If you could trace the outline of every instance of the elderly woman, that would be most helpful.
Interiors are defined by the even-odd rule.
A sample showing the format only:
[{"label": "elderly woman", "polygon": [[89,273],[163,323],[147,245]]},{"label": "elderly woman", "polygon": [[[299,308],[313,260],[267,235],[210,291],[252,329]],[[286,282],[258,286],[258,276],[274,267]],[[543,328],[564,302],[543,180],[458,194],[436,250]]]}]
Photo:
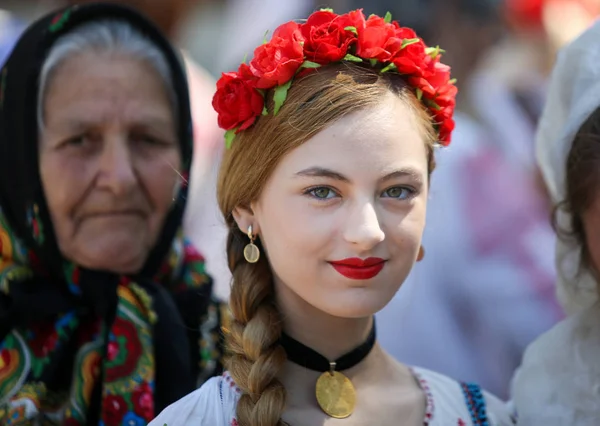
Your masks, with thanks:
[{"label": "elderly woman", "polygon": [[220,369],[220,307],[211,300],[212,286],[201,257],[181,236],[180,227],[185,205],[192,146],[189,102],[185,74],[176,53],[156,28],[132,10],[114,5],[96,4],[65,9],[39,20],[24,33],[0,75],[0,424],[144,425],[164,407],[189,392]]}]

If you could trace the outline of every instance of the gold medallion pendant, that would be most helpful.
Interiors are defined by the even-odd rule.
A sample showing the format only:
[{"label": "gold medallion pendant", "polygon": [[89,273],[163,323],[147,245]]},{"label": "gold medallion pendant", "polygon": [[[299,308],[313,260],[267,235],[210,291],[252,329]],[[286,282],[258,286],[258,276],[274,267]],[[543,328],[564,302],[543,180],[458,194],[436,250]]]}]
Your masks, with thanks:
[{"label": "gold medallion pendant", "polygon": [[356,403],[356,392],[352,383],[348,377],[339,372],[335,371],[335,363],[331,362],[331,370],[324,373],[319,377],[316,383],[316,398],[319,405],[324,412],[331,417],[341,419],[349,417],[354,411]]}]

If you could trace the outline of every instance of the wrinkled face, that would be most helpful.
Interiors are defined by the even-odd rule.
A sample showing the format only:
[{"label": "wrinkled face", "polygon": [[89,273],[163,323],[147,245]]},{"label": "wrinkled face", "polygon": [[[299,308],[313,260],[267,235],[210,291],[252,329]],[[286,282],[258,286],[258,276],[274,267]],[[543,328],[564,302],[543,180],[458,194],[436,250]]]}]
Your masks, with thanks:
[{"label": "wrinkled face", "polygon": [[258,200],[251,205],[252,212],[236,209],[236,219],[243,232],[251,224],[263,243],[273,270],[279,302],[289,307],[305,303],[332,316],[351,318],[369,316],[381,309],[390,301],[410,271],[416,259],[425,222],[428,170],[426,145],[417,127],[414,115],[396,96],[391,94],[375,108],[361,111],[344,117],[286,155],[273,172]]},{"label": "wrinkled face", "polygon": [[165,218],[172,205],[181,159],[173,113],[166,87],[150,65],[131,58],[112,55],[84,54],[69,59],[58,69],[47,90],[44,106],[44,127],[40,136],[40,171],[44,190],[60,249],[65,257],[84,267],[122,273],[135,273],[140,269],[158,238]]}]

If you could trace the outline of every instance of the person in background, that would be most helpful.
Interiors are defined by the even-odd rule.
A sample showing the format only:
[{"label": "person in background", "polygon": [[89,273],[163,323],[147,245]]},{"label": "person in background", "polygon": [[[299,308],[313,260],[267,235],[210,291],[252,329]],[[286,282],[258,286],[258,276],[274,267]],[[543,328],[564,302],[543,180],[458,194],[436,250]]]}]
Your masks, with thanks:
[{"label": "person in background", "polygon": [[549,193],[555,206],[554,222],[558,237],[556,248],[557,287],[559,299],[568,316],[549,331],[541,336],[528,347],[513,382],[511,394],[520,426],[560,426],[564,425],[597,426],[600,418],[599,392],[600,376],[600,302],[599,294],[600,244],[598,237],[600,229],[600,76],[598,65],[600,58],[600,23],[596,23],[572,43],[560,51],[550,82],[547,102],[540,123],[536,141],[537,158]]},{"label": "person in background", "polygon": [[191,117],[185,71],[176,52],[155,26],[136,12],[113,4],[97,4],[65,8],[41,18],[26,28],[0,73],[0,424],[114,425],[145,425],[156,413],[221,371],[221,307],[212,299],[212,286],[201,255],[182,237],[181,226],[186,203],[189,170],[193,150]]}]

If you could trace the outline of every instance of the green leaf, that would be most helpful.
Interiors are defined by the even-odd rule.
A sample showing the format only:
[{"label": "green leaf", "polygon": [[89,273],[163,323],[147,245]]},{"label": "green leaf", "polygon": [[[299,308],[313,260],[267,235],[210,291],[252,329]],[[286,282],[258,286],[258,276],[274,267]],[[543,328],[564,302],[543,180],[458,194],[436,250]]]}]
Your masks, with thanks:
[{"label": "green leaf", "polygon": [[419,42],[421,40],[418,38],[415,38],[411,39],[404,39],[402,42],[401,50],[402,49],[403,49],[409,45]]},{"label": "green leaf", "polygon": [[321,8],[320,11],[325,12],[332,12],[332,13],[334,12],[332,8]]},{"label": "green leaf", "polygon": [[242,63],[245,64],[247,60],[248,54],[249,53],[246,53],[243,58]]},{"label": "green leaf", "polygon": [[354,62],[363,62],[363,59],[360,58],[351,54],[347,54],[343,59],[344,60]]},{"label": "green leaf", "polygon": [[430,47],[426,49],[426,53],[434,59],[441,53],[445,53],[445,50],[442,49],[438,46],[434,47]]},{"label": "green leaf", "polygon": [[417,98],[419,101],[422,100],[423,93],[421,89],[417,88],[416,90],[416,94]]},{"label": "green leaf", "polygon": [[262,114],[263,116],[267,116],[268,114],[268,110],[266,106],[266,104],[263,108]]},{"label": "green leaf", "polygon": [[282,85],[275,88],[273,97],[274,101],[274,110],[273,115],[277,115],[285,100],[287,96],[287,93],[292,83],[292,79],[286,83]]},{"label": "green leaf", "polygon": [[311,61],[306,60],[300,65],[299,69],[304,68],[318,68],[322,65]]},{"label": "green leaf", "polygon": [[268,43],[267,36],[269,32],[269,30],[267,30],[264,35],[263,38],[263,44],[264,44]]},{"label": "green leaf", "polygon": [[349,31],[355,34],[356,35],[358,35],[357,30],[357,28],[353,26],[348,26],[344,28],[344,30]]},{"label": "green leaf", "polygon": [[391,70],[392,71],[396,71],[397,69],[396,65],[393,63],[391,63],[386,66],[379,72],[384,73]]},{"label": "green leaf", "polygon": [[389,23],[391,23],[392,19],[392,16],[390,12],[389,11],[385,14],[384,21],[384,22]]},{"label": "green leaf", "polygon": [[438,104],[431,100],[426,99],[425,102],[427,106],[434,109],[438,111],[442,109],[441,108]]},{"label": "green leaf", "polygon": [[377,59],[371,59],[369,60],[371,65],[371,66],[375,67],[376,66],[378,62]]},{"label": "green leaf", "polygon": [[457,80],[456,78],[452,78],[454,79],[450,79],[449,82],[451,84],[456,84]]},{"label": "green leaf", "polygon": [[235,137],[235,133],[237,129],[233,129],[225,132],[226,149],[230,149],[232,145],[232,143]]}]

